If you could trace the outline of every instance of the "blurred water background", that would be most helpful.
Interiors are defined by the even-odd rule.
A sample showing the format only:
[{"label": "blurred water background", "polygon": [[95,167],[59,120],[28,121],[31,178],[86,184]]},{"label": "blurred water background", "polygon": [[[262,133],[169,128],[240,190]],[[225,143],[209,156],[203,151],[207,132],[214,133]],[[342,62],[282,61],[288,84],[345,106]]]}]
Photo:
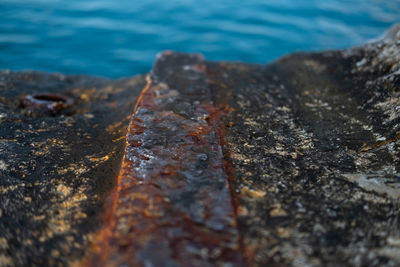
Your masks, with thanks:
[{"label": "blurred water background", "polygon": [[112,77],[128,76],[146,72],[150,69],[156,54],[160,51],[168,49],[189,52],[199,52],[204,54],[208,60],[228,60],[261,63],[268,62],[290,52],[342,48],[360,44],[379,35],[392,24],[400,21],[400,0],[265,0],[261,1],[247,0],[188,0],[184,1],[170,0],[21,0],[0,0],[0,69],[22,70],[29,69],[78,74],[88,74]]}]

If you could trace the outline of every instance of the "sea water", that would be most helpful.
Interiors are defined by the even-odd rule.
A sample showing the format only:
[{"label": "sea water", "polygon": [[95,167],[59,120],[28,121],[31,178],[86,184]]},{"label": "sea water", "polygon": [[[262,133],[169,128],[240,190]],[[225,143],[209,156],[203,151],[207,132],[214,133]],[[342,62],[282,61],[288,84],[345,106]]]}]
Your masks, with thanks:
[{"label": "sea water", "polygon": [[22,70],[29,69],[72,74],[87,74],[111,77],[129,76],[149,71],[157,53],[163,50],[171,50],[202,53],[208,60],[218,60],[241,61],[255,63],[266,63],[286,54],[297,51],[315,51],[327,49],[339,49],[361,44],[378,36],[393,23],[400,22],[400,0],[266,0],[262,1],[246,0],[188,0],[184,1],[168,0],[0,0],[0,69]]}]

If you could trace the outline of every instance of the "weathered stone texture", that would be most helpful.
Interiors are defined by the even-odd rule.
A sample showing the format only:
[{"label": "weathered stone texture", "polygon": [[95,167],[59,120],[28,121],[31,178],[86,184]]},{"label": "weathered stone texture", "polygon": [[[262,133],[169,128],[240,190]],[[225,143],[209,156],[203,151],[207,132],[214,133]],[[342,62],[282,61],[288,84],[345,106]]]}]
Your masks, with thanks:
[{"label": "weathered stone texture", "polygon": [[[128,117],[139,93],[144,84],[144,77],[138,77],[115,81],[110,81],[105,79],[33,72],[17,72],[1,71],[0,77],[0,266],[53,265],[64,265],[83,255],[84,249],[89,242],[89,234],[99,223],[97,219],[102,206],[102,201],[114,184],[121,160]],[[55,117],[39,113],[20,107],[20,99],[25,95],[48,92],[61,94],[73,99],[74,103]]]},{"label": "weathered stone texture", "polygon": [[215,83],[216,102],[228,102],[235,110],[227,119],[227,146],[234,171],[234,188],[239,199],[239,224],[250,265],[341,265],[397,266],[400,261],[400,233],[399,216],[400,178],[399,174],[400,80],[399,64],[400,46],[399,39],[387,38],[381,41],[348,50],[319,53],[303,53],[290,55],[270,65],[265,66],[213,63],[208,67]]}]

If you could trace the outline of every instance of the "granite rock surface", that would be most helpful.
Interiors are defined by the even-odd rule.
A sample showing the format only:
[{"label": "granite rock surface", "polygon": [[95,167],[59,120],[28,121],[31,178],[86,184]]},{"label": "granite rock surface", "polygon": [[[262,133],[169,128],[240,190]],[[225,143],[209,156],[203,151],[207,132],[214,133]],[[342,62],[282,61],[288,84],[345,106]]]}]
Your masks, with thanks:
[{"label": "granite rock surface", "polygon": [[[96,226],[103,205],[102,201],[115,183],[123,150],[126,128],[129,122],[128,116],[144,83],[144,78],[140,76],[132,78],[114,81],[99,78],[71,76],[33,72],[19,72],[1,71],[0,76],[0,266],[48,266],[65,265],[82,256],[85,248],[89,243],[89,234]],[[40,102],[47,97],[50,106],[62,99],[71,99],[72,103],[56,114],[50,116],[46,110],[25,108],[20,105],[27,96],[36,96]]]}]

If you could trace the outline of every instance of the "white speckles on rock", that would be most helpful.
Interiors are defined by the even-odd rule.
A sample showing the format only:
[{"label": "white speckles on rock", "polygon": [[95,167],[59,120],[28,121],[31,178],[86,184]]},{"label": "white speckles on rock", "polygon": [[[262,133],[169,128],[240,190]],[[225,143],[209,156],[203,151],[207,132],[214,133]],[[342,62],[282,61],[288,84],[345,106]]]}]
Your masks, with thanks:
[{"label": "white speckles on rock", "polygon": [[0,160],[0,170],[6,170],[8,166],[3,160]]},{"label": "white speckles on rock", "polygon": [[[385,170],[377,171],[373,173],[347,173],[342,175],[347,180],[356,184],[366,191],[374,192],[380,194],[384,194],[394,199],[400,199],[400,181],[397,180],[396,177],[398,177],[396,172],[392,168],[388,168]],[[394,173],[388,173],[388,170],[394,171]],[[394,178],[389,178],[393,176]]]}]

